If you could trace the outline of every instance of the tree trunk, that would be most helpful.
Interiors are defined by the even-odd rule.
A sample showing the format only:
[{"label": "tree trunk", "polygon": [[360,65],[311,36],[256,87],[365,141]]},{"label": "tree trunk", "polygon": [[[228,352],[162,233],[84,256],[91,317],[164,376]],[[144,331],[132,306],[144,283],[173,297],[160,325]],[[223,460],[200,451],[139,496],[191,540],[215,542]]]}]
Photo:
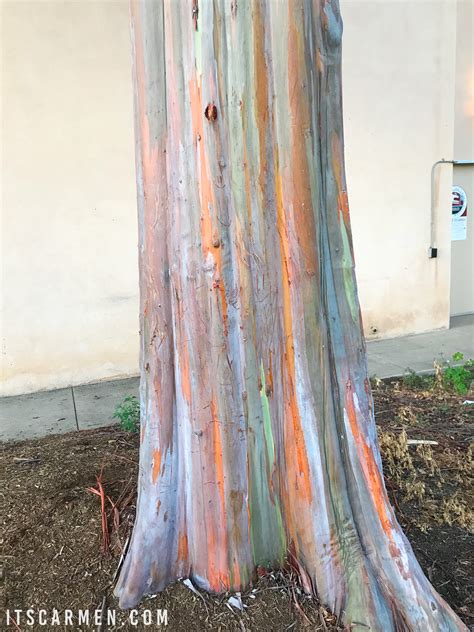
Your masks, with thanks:
[{"label": "tree trunk", "polygon": [[116,590],[124,607],[134,606],[144,594],[154,593],[185,575],[208,591],[241,590],[250,584],[258,565],[276,567],[290,554],[298,565],[304,585],[349,626],[388,632],[392,630],[460,630],[465,628],[425,578],[395,518],[385,490],[377,441],[355,280],[343,157],[340,51],[342,27],[337,0],[160,0],[132,3],[141,282],[141,441],[138,513],[131,543]]}]

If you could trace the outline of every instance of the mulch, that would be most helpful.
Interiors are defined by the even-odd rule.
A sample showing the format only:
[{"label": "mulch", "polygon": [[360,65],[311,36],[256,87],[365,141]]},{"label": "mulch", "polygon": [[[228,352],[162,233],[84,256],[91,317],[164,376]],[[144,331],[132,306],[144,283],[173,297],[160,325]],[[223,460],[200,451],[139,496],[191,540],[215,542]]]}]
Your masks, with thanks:
[{"label": "mulch", "polygon": [[[213,596],[195,593],[181,581],[141,605],[137,616],[138,626],[132,625],[127,612],[120,611],[110,591],[118,564],[132,527],[135,512],[138,451],[138,436],[121,431],[117,426],[50,437],[37,440],[2,444],[0,455],[1,502],[3,507],[0,543],[0,609],[71,610],[88,609],[115,612],[116,620],[106,625],[74,626],[74,630],[150,630],[139,617],[147,611],[168,610],[168,628],[174,631],[205,630],[341,630],[333,616],[314,599],[304,594],[292,569],[263,573],[254,587],[242,596],[243,609],[228,600],[230,595]],[[400,382],[393,381],[375,386],[374,394],[377,423],[382,432],[398,433],[405,430],[409,438],[434,440],[438,443],[433,449],[442,478],[425,475],[426,488],[432,487],[431,507],[454,491],[464,501],[471,502],[472,480],[465,476],[453,483],[453,454],[463,463],[467,457],[473,429],[472,406],[462,404],[465,398],[445,392],[423,392],[407,388]],[[435,524],[427,529],[418,523],[419,507],[387,478],[389,494],[422,567],[436,588],[467,624],[474,623],[472,549],[471,532],[458,522]],[[28,627],[23,619],[18,630],[50,630],[36,623]],[[101,502],[107,511],[107,525],[102,525]],[[444,472],[443,455],[447,450],[450,456]],[[104,549],[104,527],[110,537]],[[59,626],[50,629],[72,629]]]}]

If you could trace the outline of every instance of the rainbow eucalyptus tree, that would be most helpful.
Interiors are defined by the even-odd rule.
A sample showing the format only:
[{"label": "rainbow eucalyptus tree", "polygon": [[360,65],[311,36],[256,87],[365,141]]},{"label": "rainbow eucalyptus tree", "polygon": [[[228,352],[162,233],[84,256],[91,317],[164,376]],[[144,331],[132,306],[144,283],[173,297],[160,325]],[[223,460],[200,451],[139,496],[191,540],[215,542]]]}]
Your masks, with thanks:
[{"label": "rainbow eucalyptus tree", "polygon": [[385,490],[377,441],[356,287],[344,167],[341,103],[341,21],[337,0],[158,0],[132,3],[132,33],[134,62],[141,289],[141,442],[138,510],[131,543],[116,590],[125,608],[186,575],[202,588],[214,592],[245,589],[255,576],[256,566],[277,567],[290,554],[305,585],[350,626],[386,632],[405,630],[462,630],[463,625],[427,581],[395,518]]}]

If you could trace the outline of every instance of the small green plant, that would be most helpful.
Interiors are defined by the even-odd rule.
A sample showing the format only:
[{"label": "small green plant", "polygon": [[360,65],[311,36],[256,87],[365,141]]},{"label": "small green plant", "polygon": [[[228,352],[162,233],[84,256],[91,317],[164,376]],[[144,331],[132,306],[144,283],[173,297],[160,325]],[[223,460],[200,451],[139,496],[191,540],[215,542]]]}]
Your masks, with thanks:
[{"label": "small green plant", "polygon": [[140,407],[138,399],[134,396],[130,395],[125,397],[123,401],[116,406],[113,417],[119,420],[120,426],[125,432],[138,432],[139,428],[140,412]]},{"label": "small green plant", "polygon": [[403,384],[407,387],[416,390],[429,390],[433,385],[433,377],[429,375],[424,375],[416,373],[413,369],[407,368],[405,373],[403,377]]},{"label": "small green plant", "polygon": [[[445,368],[442,375],[445,388],[451,389],[459,394],[464,395],[469,392],[473,376],[472,368],[474,365],[474,361],[470,359],[457,366],[452,366],[450,365]],[[460,362],[464,360],[464,355],[460,352],[455,352],[452,357],[452,362]]]},{"label": "small green plant", "polygon": [[[403,377],[403,384],[410,389],[427,391],[433,389],[454,391],[460,395],[464,395],[468,394],[474,377],[474,360],[470,359],[465,361],[460,365],[454,366],[448,361],[435,361],[434,366],[434,375],[422,375],[417,373],[408,367]],[[461,352],[457,352],[452,355],[451,363],[458,363],[464,360],[464,356]]]}]

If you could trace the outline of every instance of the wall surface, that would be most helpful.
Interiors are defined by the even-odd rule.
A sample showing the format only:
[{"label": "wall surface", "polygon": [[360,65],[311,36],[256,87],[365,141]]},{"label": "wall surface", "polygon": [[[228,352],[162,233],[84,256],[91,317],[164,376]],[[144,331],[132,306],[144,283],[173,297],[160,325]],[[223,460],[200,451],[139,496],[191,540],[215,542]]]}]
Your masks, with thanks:
[{"label": "wall surface", "polygon": [[442,158],[451,158],[453,151],[453,128],[456,4],[449,0],[428,2],[375,0],[371,1],[340,0],[344,21],[343,58],[343,79],[347,176],[354,240],[356,267],[365,332],[368,336],[383,337],[419,332],[449,326],[450,213],[452,168],[445,165],[437,170],[436,189],[436,233],[439,258],[428,259],[430,240],[430,171],[433,163]]},{"label": "wall surface", "polygon": [[[455,92],[455,113],[454,160],[474,160],[474,6],[471,0],[458,0],[457,7],[456,87]],[[467,239],[452,242],[451,291],[451,313],[456,315],[474,312],[474,166],[454,166],[454,184],[462,187],[468,196],[468,206]]]},{"label": "wall surface", "polygon": [[11,394],[67,385],[136,372],[138,358],[137,241],[133,127],[128,2],[38,1],[2,2],[2,215],[1,290],[2,394]]},{"label": "wall surface", "polygon": [[[128,1],[44,1],[2,2],[2,213],[1,294],[2,384],[0,393],[7,395],[131,374],[137,372],[138,341],[136,228]],[[450,203],[452,169],[444,166],[437,181],[437,241],[440,257],[428,260],[430,213],[430,168],[437,159],[451,157],[453,150],[454,71],[456,14],[451,1],[341,0],[345,29],[343,44],[347,171],[359,285],[366,332],[376,329],[375,336],[391,336],[445,327],[449,316],[450,215],[438,211]]]}]

